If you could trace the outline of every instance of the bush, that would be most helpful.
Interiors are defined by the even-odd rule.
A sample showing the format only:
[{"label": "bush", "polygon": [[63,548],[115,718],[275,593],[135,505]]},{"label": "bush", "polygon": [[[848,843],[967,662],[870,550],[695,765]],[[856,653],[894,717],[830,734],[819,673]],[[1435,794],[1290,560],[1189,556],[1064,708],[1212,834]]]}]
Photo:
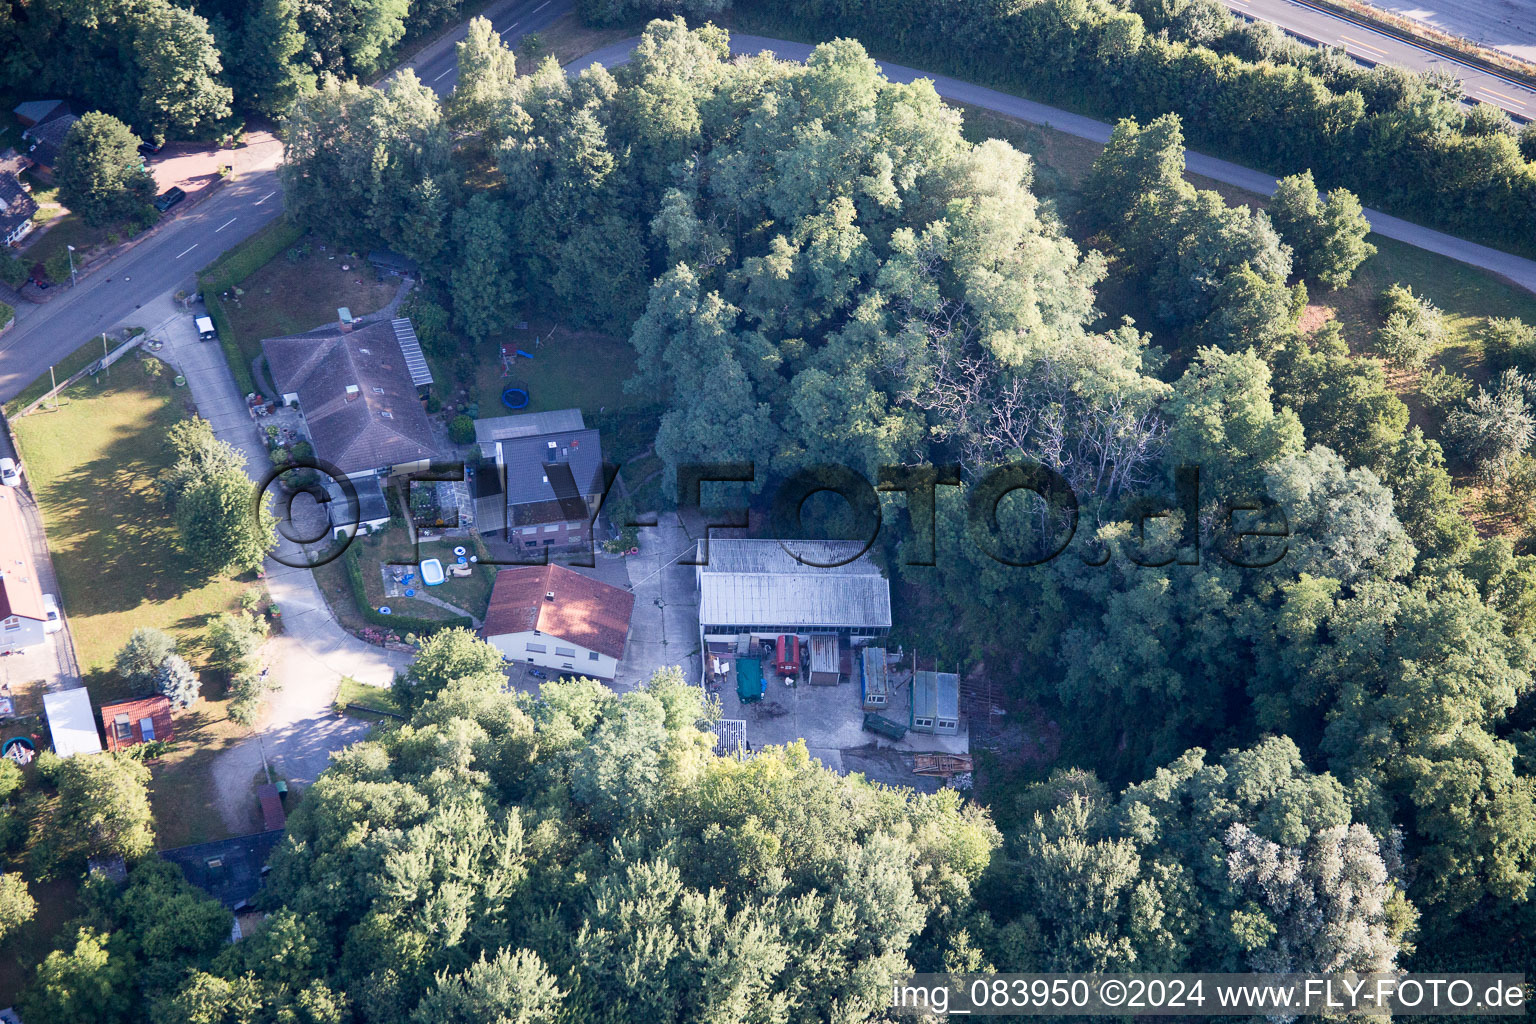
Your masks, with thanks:
[{"label": "bush", "polygon": [[173,706],[180,708],[190,707],[198,699],[201,685],[200,679],[185,660],[178,655],[170,655],[164,662],[156,673],[154,678],[156,691],[169,697]]},{"label": "bush", "polygon": [[49,280],[57,285],[71,280],[71,258],[67,251],[61,251],[48,258],[44,263],[44,271]]},{"label": "bush", "polygon": [[1527,402],[1533,382],[1516,371],[1506,369],[1493,390],[1483,388],[1462,408],[1451,414],[1445,423],[1445,435],[1452,450],[1474,467],[1485,482],[1501,483],[1507,480],[1518,459],[1525,454],[1536,434],[1536,421]]},{"label": "bush", "polygon": [[1525,373],[1536,372],[1536,326],[1529,325],[1516,318],[1489,318],[1482,335],[1486,358],[1490,366],[1497,371],[1513,368]]},{"label": "bush", "polygon": [[457,444],[467,444],[473,442],[475,438],[475,429],[474,420],[470,417],[462,414],[453,418],[449,425],[449,431],[452,441]]},{"label": "bush", "polygon": [[210,626],[207,636],[210,652],[209,663],[212,667],[235,675],[248,667],[267,635],[267,626],[264,620],[247,610],[237,613],[224,613],[218,616]]},{"label": "bush", "polygon": [[147,627],[138,627],[131,635],[129,639],[116,655],[114,667],[118,674],[133,686],[144,687],[153,682],[162,665],[176,653],[175,641],[162,631]]},{"label": "bush", "polygon": [[0,254],[0,281],[13,288],[19,288],[26,282],[28,271],[26,264],[15,258],[5,254]]},{"label": "bush", "polygon": [[1417,370],[1423,367],[1434,350],[1433,342],[1420,323],[1401,313],[1393,313],[1378,331],[1377,348],[1387,362],[1402,370]]},{"label": "bush", "polygon": [[1465,376],[1436,368],[1424,376],[1420,382],[1420,392],[1427,407],[1433,411],[1443,415],[1451,409],[1465,402],[1470,394],[1473,382]]},{"label": "bush", "polygon": [[252,667],[247,667],[232,678],[229,691],[230,703],[228,709],[230,718],[240,725],[247,727],[253,726],[258,719],[262,700],[269,689],[266,676]]},{"label": "bush", "polygon": [[9,325],[15,314],[15,309],[6,303],[0,302],[0,330]]},{"label": "bush", "polygon": [[1443,313],[1426,299],[1414,295],[1411,288],[1395,283],[1383,291],[1380,301],[1385,322],[1378,332],[1377,347],[1387,361],[1402,369],[1419,370],[1443,342],[1446,330]]}]

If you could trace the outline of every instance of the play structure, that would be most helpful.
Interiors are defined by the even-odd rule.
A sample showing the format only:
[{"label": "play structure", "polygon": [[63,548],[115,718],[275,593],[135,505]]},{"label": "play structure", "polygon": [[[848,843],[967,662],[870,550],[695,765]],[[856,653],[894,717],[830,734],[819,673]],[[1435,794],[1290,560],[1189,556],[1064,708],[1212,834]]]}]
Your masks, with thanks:
[{"label": "play structure", "polygon": [[23,766],[31,762],[35,754],[35,747],[33,742],[30,738],[23,736],[16,736],[6,740],[2,749],[0,749],[0,755],[11,759],[18,764]]}]

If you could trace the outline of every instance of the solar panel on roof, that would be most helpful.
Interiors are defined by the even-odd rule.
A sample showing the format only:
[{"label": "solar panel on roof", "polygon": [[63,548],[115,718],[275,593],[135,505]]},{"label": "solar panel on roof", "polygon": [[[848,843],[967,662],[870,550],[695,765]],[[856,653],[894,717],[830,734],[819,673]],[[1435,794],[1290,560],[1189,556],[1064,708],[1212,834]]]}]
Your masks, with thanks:
[{"label": "solar panel on roof", "polygon": [[433,379],[411,321],[406,318],[396,318],[392,323],[396,338],[405,360],[406,367],[414,385],[419,386],[433,384]]}]

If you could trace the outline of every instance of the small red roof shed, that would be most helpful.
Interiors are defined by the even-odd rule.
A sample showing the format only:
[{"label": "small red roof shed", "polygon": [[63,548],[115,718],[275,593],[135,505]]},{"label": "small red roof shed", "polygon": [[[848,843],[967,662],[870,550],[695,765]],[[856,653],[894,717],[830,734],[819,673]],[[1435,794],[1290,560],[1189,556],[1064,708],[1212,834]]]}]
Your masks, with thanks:
[{"label": "small red roof shed", "polygon": [[150,697],[104,705],[99,709],[109,751],[120,751],[139,744],[156,740],[169,741],[175,737],[169,698],[164,695],[155,695]]}]

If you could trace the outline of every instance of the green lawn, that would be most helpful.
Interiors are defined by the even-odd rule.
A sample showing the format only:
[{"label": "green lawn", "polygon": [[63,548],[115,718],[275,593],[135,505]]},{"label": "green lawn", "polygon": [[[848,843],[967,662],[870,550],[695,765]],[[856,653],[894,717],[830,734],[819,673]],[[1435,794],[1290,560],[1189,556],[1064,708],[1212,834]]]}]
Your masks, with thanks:
[{"label": "green lawn", "polygon": [[[232,607],[246,584],[230,579],[206,579],[179,551],[173,525],[154,488],[154,479],[171,464],[170,452],[161,440],[167,428],[187,414],[188,392],[174,387],[170,370],[151,378],[137,358],[129,357],[112,368],[110,377],[86,378],[62,394],[58,411],[40,411],[12,423],[43,517],[83,670],[95,681],[136,626],[166,629],[196,649],[198,633],[211,617]],[[96,696],[115,696],[114,680],[102,680],[107,691]]]},{"label": "green lawn", "polygon": [[311,238],[302,243],[308,254],[290,260],[290,250],[283,251],[244,279],[222,304],[246,367],[261,354],[261,339],[301,333],[338,320],[338,307],[348,307],[355,317],[371,313],[385,306],[395,294],[401,280],[387,276],[381,283],[366,262],[328,246],[324,249]]},{"label": "green lawn", "polygon": [[[453,619],[455,614],[430,603],[412,598],[387,596],[381,568],[393,562],[413,562],[418,555],[401,525],[353,541],[359,553],[365,593],[371,607],[389,606],[396,615],[433,620]],[[484,617],[496,569],[483,564],[467,577],[448,576],[444,583],[431,589],[422,588],[418,578],[413,584],[420,591],[460,608],[475,618]],[[338,558],[315,570],[316,579],[344,626],[356,630],[370,626],[357,613],[347,577],[344,559]],[[446,567],[456,560],[451,548],[466,544],[465,538],[436,538],[420,542],[419,558],[439,558]],[[484,557],[487,553],[478,539],[470,542],[472,551]]]},{"label": "green lawn", "polygon": [[360,708],[383,712],[404,717],[405,711],[398,704],[391,688],[366,685],[350,677],[344,677],[341,682],[336,699],[337,704],[356,709]]},{"label": "green lawn", "polygon": [[[4,406],[5,415],[12,418],[22,409],[43,396],[54,386],[54,382],[63,382],[76,372],[89,366],[103,357],[102,337],[98,335],[87,341],[73,352],[60,358],[54,365],[52,377],[46,373],[35,380]],[[116,341],[109,336],[108,347],[115,347]]]},{"label": "green lawn", "polygon": [[135,627],[151,626],[176,635],[183,654],[204,674],[203,699],[175,716],[176,736],[172,749],[153,768],[151,795],[158,845],[168,847],[223,837],[227,833],[209,790],[211,760],[247,734],[229,719],[219,682],[206,669],[202,631],[212,616],[237,607],[239,595],[256,582],[224,578],[208,579],[181,554],[168,513],[155,491],[154,480],[172,461],[162,439],[167,428],[188,413],[188,392],[173,386],[169,369],[157,377],[147,374],[138,358],[130,357],[113,366],[110,377],[87,378],[62,394],[58,411],[37,412],[12,423],[40,507],[83,672],[94,703],[137,695],[109,669],[115,654]]},{"label": "green lawn", "polygon": [[[626,394],[622,385],[634,373],[635,355],[626,339],[596,332],[574,331],[543,321],[531,321],[529,329],[491,338],[474,347],[455,358],[429,356],[444,405],[459,409],[474,402],[481,418],[509,414],[500,397],[505,387],[514,382],[527,388],[531,401],[523,413],[575,407],[590,415],[643,406],[650,401],[646,396]],[[500,353],[503,342],[532,354],[532,359],[517,358],[510,371],[504,370]]]}]

